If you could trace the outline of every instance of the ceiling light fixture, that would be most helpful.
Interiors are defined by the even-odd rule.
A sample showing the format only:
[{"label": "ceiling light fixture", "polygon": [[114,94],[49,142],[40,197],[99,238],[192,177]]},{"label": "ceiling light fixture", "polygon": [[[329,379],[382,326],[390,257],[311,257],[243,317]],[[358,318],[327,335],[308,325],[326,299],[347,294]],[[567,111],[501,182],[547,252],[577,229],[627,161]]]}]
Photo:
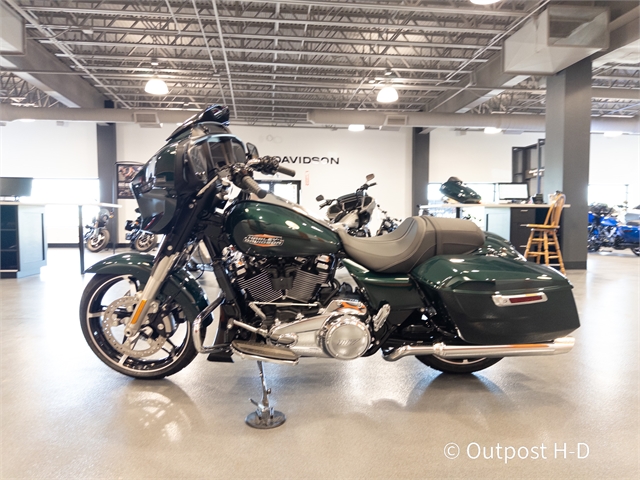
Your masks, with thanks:
[{"label": "ceiling light fixture", "polygon": [[491,127],[487,127],[484,129],[484,133],[487,134],[497,134],[502,132],[502,130],[501,128]]},{"label": "ceiling light fixture", "polygon": [[165,82],[160,78],[154,77],[147,82],[144,89],[147,93],[155,95],[166,95],[169,91],[167,86]]},{"label": "ceiling light fixture", "polygon": [[348,130],[352,132],[358,132],[363,131],[365,130],[365,126],[361,124],[351,124],[348,126]]},{"label": "ceiling light fixture", "polygon": [[496,3],[500,1],[501,0],[470,0],[471,3],[479,5],[488,5]]},{"label": "ceiling light fixture", "polygon": [[380,90],[377,96],[377,101],[381,103],[390,103],[394,102],[398,100],[398,93],[396,89],[392,86],[386,86]]},{"label": "ceiling light fixture", "polygon": [[622,135],[624,133],[621,131],[605,131],[604,134],[605,137],[613,138],[614,137],[618,137]]}]

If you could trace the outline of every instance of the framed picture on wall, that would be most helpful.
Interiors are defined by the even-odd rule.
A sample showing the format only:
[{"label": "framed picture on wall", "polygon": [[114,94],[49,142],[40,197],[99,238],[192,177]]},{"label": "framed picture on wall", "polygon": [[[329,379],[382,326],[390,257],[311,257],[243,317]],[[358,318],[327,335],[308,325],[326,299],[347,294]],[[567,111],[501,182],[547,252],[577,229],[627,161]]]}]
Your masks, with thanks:
[{"label": "framed picture on wall", "polygon": [[116,163],[117,177],[117,199],[134,199],[133,193],[130,188],[130,183],[137,173],[143,168],[144,164],[124,163]]}]

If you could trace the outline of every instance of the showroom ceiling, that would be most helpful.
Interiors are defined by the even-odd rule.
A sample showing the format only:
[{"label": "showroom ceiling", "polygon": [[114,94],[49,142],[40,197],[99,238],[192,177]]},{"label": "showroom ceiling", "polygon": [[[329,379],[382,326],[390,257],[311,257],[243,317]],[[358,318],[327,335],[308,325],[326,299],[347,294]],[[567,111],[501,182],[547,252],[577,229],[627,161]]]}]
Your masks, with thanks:
[{"label": "showroom ceiling", "polygon": [[[270,125],[307,125],[307,113],[315,109],[402,112],[447,112],[543,114],[545,110],[545,77],[498,75],[503,42],[551,4],[610,5],[612,26],[616,19],[640,9],[638,1],[590,2],[563,2],[544,0],[505,0],[490,6],[473,5],[469,0],[350,0],[102,0],[0,0],[26,24],[27,55],[48,55],[53,63],[5,64],[0,75],[0,103],[36,107],[95,106],[97,97],[112,100],[117,109],[196,110],[214,102],[229,104],[235,123]],[[633,117],[640,111],[640,61],[637,30],[634,39],[625,35],[619,49],[594,61],[592,115]],[[145,84],[154,74],[166,81],[170,93],[156,96],[144,92]],[[396,86],[400,100],[391,104],[378,103],[375,96],[384,85]],[[92,93],[79,88],[79,79],[90,84]],[[69,94],[59,93],[66,87],[74,91]]]}]

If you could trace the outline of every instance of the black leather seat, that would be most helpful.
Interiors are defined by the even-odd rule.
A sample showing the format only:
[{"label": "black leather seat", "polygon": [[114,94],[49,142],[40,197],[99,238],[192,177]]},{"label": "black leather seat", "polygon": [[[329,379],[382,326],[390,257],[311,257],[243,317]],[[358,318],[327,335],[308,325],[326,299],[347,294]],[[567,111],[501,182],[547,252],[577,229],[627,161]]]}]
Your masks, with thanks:
[{"label": "black leather seat", "polygon": [[472,222],[467,220],[422,216],[416,216],[405,219],[396,230],[386,235],[368,238],[352,237],[342,230],[338,232],[346,252],[354,261],[373,271],[383,273],[408,273],[416,266],[437,255],[453,255],[470,253],[484,244],[484,233]]}]

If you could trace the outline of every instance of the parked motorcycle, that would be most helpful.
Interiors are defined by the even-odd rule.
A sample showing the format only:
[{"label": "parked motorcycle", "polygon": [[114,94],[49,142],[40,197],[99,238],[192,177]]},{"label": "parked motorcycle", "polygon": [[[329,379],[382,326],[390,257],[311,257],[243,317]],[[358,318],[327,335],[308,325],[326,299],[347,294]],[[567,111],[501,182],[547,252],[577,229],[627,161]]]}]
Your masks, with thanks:
[{"label": "parked motorcycle", "polygon": [[110,234],[107,228],[108,221],[113,217],[113,213],[106,209],[101,208],[97,216],[92,219],[91,224],[84,226],[88,229],[84,235],[85,247],[92,252],[98,252],[107,247],[110,239]]},{"label": "parked motorcycle", "polygon": [[613,215],[614,209],[603,203],[598,203],[589,205],[588,247],[588,251],[595,252],[603,248],[610,248],[618,250],[623,250],[629,248],[635,255],[640,256],[640,222],[636,221],[630,221],[625,225],[618,221]]},{"label": "parked motorcycle", "polygon": [[446,197],[445,200],[457,203],[476,204],[481,202],[481,196],[476,192],[465,184],[464,184],[462,180],[457,177],[450,177],[447,181],[442,184],[439,190]]},{"label": "parked motorcycle", "polygon": [[[296,175],[272,157],[260,158],[254,145],[244,143],[227,129],[229,115],[227,107],[211,106],[179,127],[131,182],[142,216],[142,229],[165,236],[155,257],[138,253],[117,254],[94,265],[86,271],[95,274],[83,292],[80,308],[81,329],[92,351],[109,367],[132,378],[159,379],[184,369],[198,353],[208,354],[211,361],[230,362],[232,357],[258,360],[263,396],[245,422],[256,428],[271,428],[284,423],[285,416],[271,407],[262,362],[296,365],[302,358],[315,357],[347,361],[380,353],[390,362],[412,355],[425,365],[447,373],[471,373],[487,368],[507,356],[551,355],[571,351],[575,339],[566,336],[580,326],[570,282],[553,269],[525,261],[509,242],[493,234],[484,234],[474,223],[465,220],[428,217],[409,217],[394,231],[381,237],[357,238],[309,215],[302,207],[261,190],[252,173]],[[201,241],[206,246],[221,295],[210,303],[203,289],[184,268]],[[358,288],[336,279],[337,264],[343,264]],[[242,189],[235,199],[227,195],[232,184]]]},{"label": "parked motorcycle", "polygon": [[[142,220],[142,216],[140,215],[134,220],[127,220],[126,223],[125,228],[128,232],[125,237],[130,243],[130,247],[135,250],[142,252],[147,252],[153,249],[157,243],[157,239],[155,234],[151,232],[143,230],[141,226]],[[140,209],[135,209],[138,214]]]},{"label": "parked motorcycle", "polygon": [[379,226],[375,231],[376,236],[387,234],[395,230],[399,223],[390,217],[387,212],[380,209],[374,198],[366,194],[369,188],[376,185],[376,182],[370,183],[375,177],[372,173],[366,176],[366,182],[352,193],[341,196],[336,199],[325,199],[323,195],[316,197],[317,202],[322,202],[319,208],[329,207],[326,213],[329,223],[341,225],[346,229],[348,234],[357,237],[370,237],[372,219],[377,215]]}]

